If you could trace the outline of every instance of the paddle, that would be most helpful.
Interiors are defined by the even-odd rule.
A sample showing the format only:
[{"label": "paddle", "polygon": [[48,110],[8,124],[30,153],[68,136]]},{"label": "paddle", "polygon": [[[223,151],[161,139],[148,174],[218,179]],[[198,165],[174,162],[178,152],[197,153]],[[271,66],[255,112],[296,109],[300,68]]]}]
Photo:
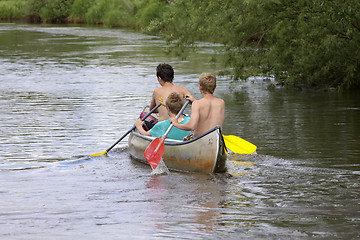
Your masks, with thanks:
[{"label": "paddle", "polygon": [[[165,133],[162,138],[155,138],[150,144],[147,148],[144,153],[144,155],[146,159],[152,168],[152,169],[156,169],[164,153],[165,147],[165,146],[164,142],[168,134],[174,125],[171,123],[169,127]],[[175,118],[179,118],[188,104],[189,104],[190,100],[187,100]]]},{"label": "paddle", "polygon": [[[101,153],[96,153],[89,156],[94,156],[105,155],[116,145],[132,131],[136,128],[135,124],[130,130],[125,133],[122,137],[109,148],[103,152]],[[147,115],[140,119],[143,121],[149,116],[158,108],[161,106],[161,103],[160,103],[154,107]]]},{"label": "paddle", "polygon": [[251,154],[255,152],[257,148],[255,145],[239,137],[232,135],[223,135],[224,140],[225,142],[225,146],[233,152],[235,153],[242,154]]}]

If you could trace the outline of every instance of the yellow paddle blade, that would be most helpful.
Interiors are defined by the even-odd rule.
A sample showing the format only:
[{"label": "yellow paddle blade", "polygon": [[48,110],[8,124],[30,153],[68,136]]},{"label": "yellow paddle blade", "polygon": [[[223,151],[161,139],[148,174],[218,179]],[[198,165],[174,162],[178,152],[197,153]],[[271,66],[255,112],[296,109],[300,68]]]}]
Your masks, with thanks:
[{"label": "yellow paddle blade", "polygon": [[232,135],[223,135],[223,137],[225,141],[225,146],[233,152],[235,153],[242,154],[251,154],[255,152],[257,148],[255,145],[239,137]]},{"label": "yellow paddle blade", "polygon": [[96,153],[89,156],[93,156],[106,155],[107,153],[106,149],[103,153]]}]

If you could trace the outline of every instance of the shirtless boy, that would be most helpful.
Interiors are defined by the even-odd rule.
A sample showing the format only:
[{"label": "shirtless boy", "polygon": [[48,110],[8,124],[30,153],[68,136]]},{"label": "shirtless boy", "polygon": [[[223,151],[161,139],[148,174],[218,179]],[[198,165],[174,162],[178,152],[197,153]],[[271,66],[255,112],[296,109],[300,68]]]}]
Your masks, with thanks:
[{"label": "shirtless boy", "polygon": [[[190,100],[195,100],[187,89],[184,87],[176,85],[173,82],[174,75],[174,71],[171,65],[163,63],[158,65],[156,69],[156,74],[159,84],[162,86],[157,88],[153,91],[152,99],[150,105],[150,110],[160,103],[159,99],[167,99],[170,93],[174,92],[178,93],[181,97],[186,98],[184,97],[189,96]],[[159,116],[158,120],[159,122],[165,120],[169,119],[169,116],[165,106],[161,105],[158,109]]]},{"label": "shirtless boy", "polygon": [[223,100],[215,97],[213,93],[216,87],[216,78],[214,74],[208,73],[202,73],[199,78],[199,88],[202,95],[202,98],[193,102],[192,107],[191,117],[189,122],[184,124],[179,123],[176,118],[170,118],[175,127],[188,131],[194,131],[194,137],[197,137],[203,134],[217,126],[222,127],[225,117],[225,104]]}]

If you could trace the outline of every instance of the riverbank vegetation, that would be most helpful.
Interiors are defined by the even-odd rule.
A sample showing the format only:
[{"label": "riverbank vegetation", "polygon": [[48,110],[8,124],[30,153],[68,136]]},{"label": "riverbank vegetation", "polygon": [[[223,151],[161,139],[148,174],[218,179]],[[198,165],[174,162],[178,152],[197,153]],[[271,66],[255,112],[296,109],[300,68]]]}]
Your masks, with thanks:
[{"label": "riverbank vegetation", "polygon": [[277,83],[284,86],[302,88],[335,88],[339,90],[360,89],[360,83],[360,5],[360,1],[326,0],[269,0],[261,1],[239,0],[211,0],[205,1],[175,0],[28,0],[0,0],[0,16],[2,20],[25,19],[32,22],[55,23],[77,23],[100,24],[110,27],[126,27],[144,31],[153,34],[159,34],[170,43],[179,46],[195,45],[200,41],[214,42],[223,44],[223,48],[226,58],[225,66],[230,70],[235,79],[246,79],[251,76],[259,75],[274,77]]}]

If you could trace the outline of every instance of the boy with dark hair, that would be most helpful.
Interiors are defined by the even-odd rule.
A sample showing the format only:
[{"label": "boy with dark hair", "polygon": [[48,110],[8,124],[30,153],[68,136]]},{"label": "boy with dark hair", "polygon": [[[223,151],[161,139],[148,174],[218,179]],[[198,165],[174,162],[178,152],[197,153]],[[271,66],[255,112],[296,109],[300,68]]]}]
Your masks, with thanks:
[{"label": "boy with dark hair", "polygon": [[160,76],[161,80],[162,78],[164,82],[172,82],[174,77],[174,71],[171,65],[167,64],[163,63],[165,64],[159,64],[156,69],[156,75],[158,79]]},{"label": "boy with dark hair", "polygon": [[[152,98],[150,105],[150,110],[160,103],[159,99],[165,99],[173,92],[177,92],[184,100],[188,96],[190,100],[195,100],[190,93],[185,87],[180,86],[173,83],[174,75],[174,71],[171,65],[164,63],[158,65],[156,69],[156,74],[158,81],[161,86],[157,88],[153,91]],[[165,120],[169,119],[168,112],[164,106],[160,106],[155,112],[159,112],[159,122]]]}]

